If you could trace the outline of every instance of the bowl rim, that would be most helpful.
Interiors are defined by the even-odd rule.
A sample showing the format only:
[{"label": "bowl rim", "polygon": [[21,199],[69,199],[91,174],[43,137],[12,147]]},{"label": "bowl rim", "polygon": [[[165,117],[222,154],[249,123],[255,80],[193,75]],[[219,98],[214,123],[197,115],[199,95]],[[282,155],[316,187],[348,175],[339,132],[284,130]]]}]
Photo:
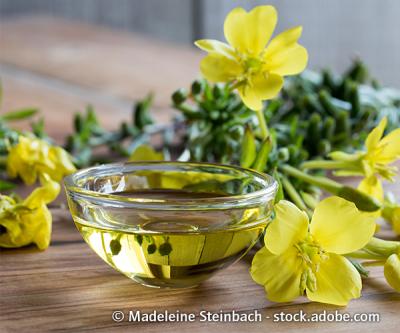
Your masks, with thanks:
[{"label": "bowl rim", "polygon": [[[246,168],[223,164],[199,162],[163,161],[142,161],[138,162],[124,162],[104,164],[78,170],[64,178],[64,185],[67,192],[71,192],[77,196],[89,200],[96,200],[97,204],[118,207],[125,207],[142,209],[161,210],[214,210],[212,209],[220,210],[245,207],[246,206],[254,205],[273,200],[278,188],[278,182],[270,175]],[[219,197],[187,199],[163,199],[135,198],[123,196],[117,194],[103,193],[91,190],[85,189],[76,183],[79,178],[100,175],[107,175],[106,171],[115,170],[112,174],[119,175],[135,170],[152,170],[144,167],[150,167],[163,166],[168,167],[163,170],[175,170],[171,167],[197,167],[206,167],[233,170],[255,177],[265,184],[264,188],[249,193]]]}]

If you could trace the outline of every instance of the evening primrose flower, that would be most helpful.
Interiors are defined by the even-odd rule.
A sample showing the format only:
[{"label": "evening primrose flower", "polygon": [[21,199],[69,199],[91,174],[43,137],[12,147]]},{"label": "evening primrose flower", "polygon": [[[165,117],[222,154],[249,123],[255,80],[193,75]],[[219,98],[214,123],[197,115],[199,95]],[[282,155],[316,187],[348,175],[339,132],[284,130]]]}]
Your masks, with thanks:
[{"label": "evening primrose flower", "polygon": [[344,255],[360,249],[366,245],[373,236],[375,229],[375,224],[372,217],[365,213],[359,211],[354,204],[339,197],[329,197],[317,205],[310,224],[307,215],[290,202],[282,200],[275,206],[276,217],[266,230],[265,239],[265,247],[256,253],[252,263],[251,272],[252,278],[258,283],[263,285],[269,299],[278,302],[287,302],[305,294],[310,300],[320,302],[338,305],[346,305],[351,299],[360,297],[361,287],[361,277],[356,269]]},{"label": "evening primrose flower", "polygon": [[50,241],[52,217],[46,205],[57,197],[60,189],[60,185],[52,180],[48,179],[41,186],[37,188],[23,201],[19,202],[8,196],[0,195],[0,247],[12,248],[21,247],[32,243],[36,244],[38,248],[42,250],[48,248]]},{"label": "evening primrose flower", "polygon": [[29,185],[33,184],[39,176],[46,174],[50,176],[50,178],[58,182],[65,176],[75,171],[75,168],[68,153],[63,149],[61,147],[53,146],[43,140],[34,137],[20,136],[18,143],[10,148],[7,160],[7,171],[10,177],[13,178],[20,176],[24,182]]},{"label": "evening primrose flower", "polygon": [[240,7],[232,10],[227,16],[224,23],[224,35],[229,44],[214,40],[198,40],[194,44],[209,54],[201,61],[200,68],[204,77],[213,82],[232,82],[237,89],[244,103],[251,109],[256,111],[262,109],[262,101],[275,97],[283,87],[283,76],[298,74],[303,71],[307,65],[308,57],[307,50],[297,42],[302,32],[302,26],[295,27],[280,34],[270,40],[277,22],[277,12],[273,6],[257,6],[249,12]]},{"label": "evening primrose flower", "polygon": [[364,176],[369,184],[373,184],[376,191],[380,185],[373,177],[381,176],[383,178],[392,181],[397,171],[397,167],[390,165],[400,158],[400,128],[394,130],[387,135],[383,137],[384,131],[387,124],[387,117],[384,117],[380,122],[377,127],[373,129],[367,137],[365,144],[366,151],[358,151],[353,154],[349,154],[342,152],[334,152],[330,154],[331,159],[339,163],[331,163],[332,168],[338,170],[334,173],[338,175],[351,176]]}]

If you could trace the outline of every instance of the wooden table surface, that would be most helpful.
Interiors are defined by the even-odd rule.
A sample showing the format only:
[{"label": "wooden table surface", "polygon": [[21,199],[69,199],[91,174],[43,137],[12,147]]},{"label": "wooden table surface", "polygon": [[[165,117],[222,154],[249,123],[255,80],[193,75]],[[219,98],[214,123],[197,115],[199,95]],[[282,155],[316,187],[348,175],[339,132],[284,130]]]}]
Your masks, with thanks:
[{"label": "wooden table surface", "polygon": [[[303,298],[293,303],[278,304],[267,301],[263,288],[252,282],[248,271],[251,258],[246,258],[215,276],[197,288],[177,291],[146,288],[131,281],[111,268],[89,249],[74,226],[68,210],[51,209],[54,217],[51,247],[45,251],[38,251],[33,246],[15,250],[0,250],[0,332],[37,332],[60,331],[82,332],[86,331],[111,332],[137,331],[143,332],[244,332],[284,332],[294,330],[298,332],[349,332],[396,331],[399,325],[400,296],[386,285],[381,268],[373,268],[369,278],[364,280],[363,297],[353,301],[345,308],[312,303]],[[3,111],[28,106],[38,106],[46,120],[48,133],[60,140],[71,130],[71,115],[91,103],[96,109],[104,126],[112,128],[123,119],[129,119],[132,102],[151,91],[156,93],[155,114],[159,121],[166,122],[171,116],[169,96],[177,87],[186,87],[198,74],[198,64],[201,54],[194,49],[163,43],[139,36],[96,27],[42,17],[28,17],[17,20],[0,22],[0,76],[4,89]],[[114,310],[139,310],[146,312],[178,309],[182,312],[198,312],[202,310],[252,312],[258,309],[266,318],[256,323],[151,323],[113,322],[111,315]],[[323,311],[357,313],[380,313],[380,323],[315,323],[273,322],[273,315],[281,312],[296,313],[301,310],[310,314]],[[386,226],[382,226],[381,236],[390,239],[396,239]]]}]

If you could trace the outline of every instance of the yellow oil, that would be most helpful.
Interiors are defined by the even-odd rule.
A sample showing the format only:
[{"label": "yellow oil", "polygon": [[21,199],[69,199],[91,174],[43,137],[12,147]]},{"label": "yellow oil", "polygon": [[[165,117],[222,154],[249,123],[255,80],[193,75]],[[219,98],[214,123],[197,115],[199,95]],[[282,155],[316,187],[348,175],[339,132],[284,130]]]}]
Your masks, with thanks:
[{"label": "yellow oil", "polygon": [[[242,219],[237,221],[238,227],[232,225],[226,230],[211,231],[209,227],[204,231],[204,224],[208,223],[199,218],[187,217],[181,212],[163,219],[162,217],[141,223],[132,228],[118,230],[96,225],[94,221],[84,221],[74,216],[75,224],[85,240],[96,253],[107,263],[130,278],[142,284],[155,287],[162,287],[181,288],[194,286],[208,278],[214,273],[242,257],[257,241],[265,228],[267,221],[250,228],[239,228],[246,223],[246,218],[254,218],[255,209],[242,213]],[[200,198],[198,193],[193,194],[181,191],[177,191],[172,194],[175,198],[186,197]],[[171,197],[171,191],[163,191],[166,193],[147,193],[146,197]],[[215,217],[221,223],[224,215]],[[210,197],[206,194],[202,193],[200,197]]]}]

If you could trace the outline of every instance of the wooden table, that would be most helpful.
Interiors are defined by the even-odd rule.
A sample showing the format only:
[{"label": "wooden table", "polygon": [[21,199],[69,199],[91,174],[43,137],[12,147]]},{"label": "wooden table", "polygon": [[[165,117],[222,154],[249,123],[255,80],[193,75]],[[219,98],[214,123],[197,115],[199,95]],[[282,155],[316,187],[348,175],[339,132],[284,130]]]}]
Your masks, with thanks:
[{"label": "wooden table", "polygon": [[[88,248],[75,228],[66,209],[53,209],[54,221],[51,247],[43,252],[31,247],[15,250],[0,250],[0,292],[1,312],[0,332],[94,331],[99,332],[133,331],[142,332],[244,332],[285,332],[291,330],[325,332],[396,331],[399,324],[400,295],[394,292],[385,283],[381,268],[372,268],[370,277],[364,280],[363,298],[351,302],[347,309],[308,302],[305,298],[290,304],[276,304],[266,300],[263,288],[252,282],[248,271],[251,258],[246,258],[194,289],[173,291],[144,288],[113,270]],[[73,112],[83,109],[87,103],[93,104],[99,114],[104,125],[111,128],[130,115],[132,101],[152,91],[156,92],[155,114],[159,121],[167,121],[171,115],[169,108],[169,96],[177,87],[186,87],[198,74],[198,64],[201,54],[195,50],[158,42],[139,36],[80,24],[41,17],[0,23],[0,75],[4,88],[3,110],[29,106],[38,106],[45,117],[49,134],[60,140],[70,131]],[[140,310],[146,312],[178,309],[182,312],[198,312],[203,309],[215,312],[235,310],[244,313],[259,310],[265,318],[260,323],[152,323],[112,322],[112,311]],[[354,313],[380,312],[380,323],[315,323],[273,322],[273,315],[281,312],[296,313],[301,310],[309,314],[327,310]],[[384,225],[380,234],[393,240],[393,235]]]}]

